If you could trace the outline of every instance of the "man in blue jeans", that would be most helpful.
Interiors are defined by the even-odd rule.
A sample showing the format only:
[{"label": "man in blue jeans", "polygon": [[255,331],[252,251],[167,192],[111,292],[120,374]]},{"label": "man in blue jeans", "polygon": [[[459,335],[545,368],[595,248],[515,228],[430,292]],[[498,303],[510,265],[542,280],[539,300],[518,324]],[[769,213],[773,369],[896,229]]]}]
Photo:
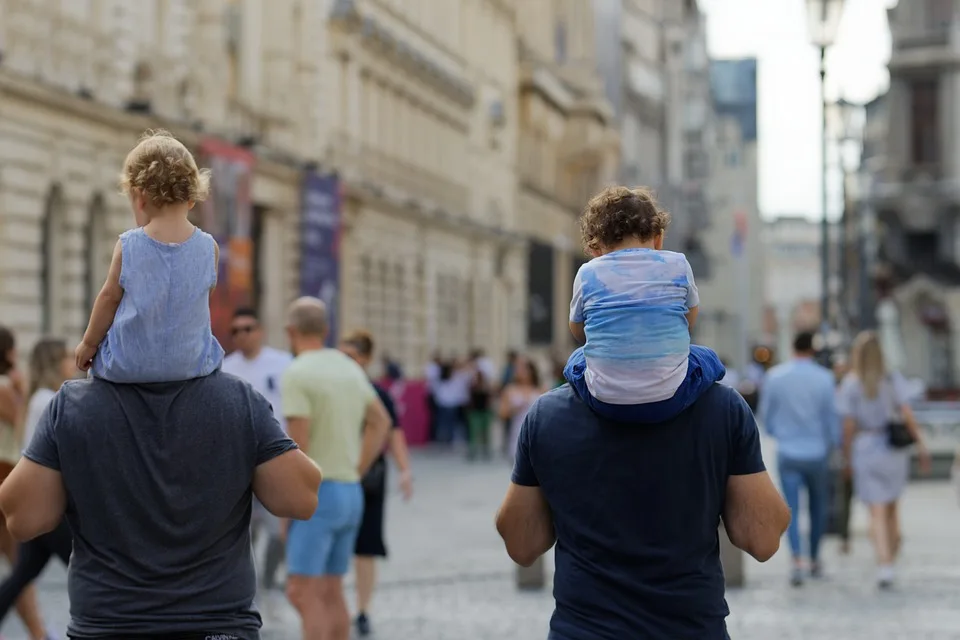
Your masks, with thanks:
[{"label": "man in blue jeans", "polygon": [[759,417],[769,433],[778,442],[778,467],[783,493],[793,515],[788,533],[793,559],[791,582],[795,587],[803,584],[804,570],[798,519],[800,489],[806,487],[810,515],[809,570],[811,577],[819,577],[822,572],[818,552],[827,517],[829,478],[829,461],[832,451],[841,444],[840,422],[836,407],[834,379],[832,373],[814,361],[813,333],[803,332],[795,337],[793,359],[774,368],[768,373],[760,400]]}]

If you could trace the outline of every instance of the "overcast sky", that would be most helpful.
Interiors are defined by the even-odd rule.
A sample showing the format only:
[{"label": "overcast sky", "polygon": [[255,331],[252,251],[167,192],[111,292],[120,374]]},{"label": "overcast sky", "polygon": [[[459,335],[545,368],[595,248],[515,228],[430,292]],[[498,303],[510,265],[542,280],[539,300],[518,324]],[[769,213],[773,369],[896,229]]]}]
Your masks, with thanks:
[{"label": "overcast sky", "polygon": [[[810,44],[806,26],[806,0],[700,0],[701,7],[708,14],[708,44],[712,56],[717,58],[754,56],[758,58],[760,210],[765,217],[787,214],[801,214],[815,219],[820,217],[820,143],[819,52]],[[827,99],[837,99],[841,94],[851,101],[868,101],[887,88],[889,79],[884,65],[889,58],[890,42],[885,9],[896,4],[896,0],[846,0],[838,41],[828,54]],[[828,184],[832,218],[840,209],[839,174],[835,169]]]}]

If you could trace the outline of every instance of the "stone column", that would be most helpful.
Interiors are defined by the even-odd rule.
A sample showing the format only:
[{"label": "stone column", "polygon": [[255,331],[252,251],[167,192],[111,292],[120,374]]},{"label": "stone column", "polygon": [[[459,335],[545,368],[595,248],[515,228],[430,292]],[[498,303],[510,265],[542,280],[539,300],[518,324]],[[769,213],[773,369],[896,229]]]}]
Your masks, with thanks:
[{"label": "stone column", "polygon": [[542,555],[529,567],[516,566],[516,585],[519,590],[527,591],[544,589],[546,585],[546,576],[545,563]]},{"label": "stone column", "polygon": [[722,522],[719,531],[720,554],[725,580],[725,586],[728,588],[739,588],[745,586],[744,552],[734,546],[727,535]]}]

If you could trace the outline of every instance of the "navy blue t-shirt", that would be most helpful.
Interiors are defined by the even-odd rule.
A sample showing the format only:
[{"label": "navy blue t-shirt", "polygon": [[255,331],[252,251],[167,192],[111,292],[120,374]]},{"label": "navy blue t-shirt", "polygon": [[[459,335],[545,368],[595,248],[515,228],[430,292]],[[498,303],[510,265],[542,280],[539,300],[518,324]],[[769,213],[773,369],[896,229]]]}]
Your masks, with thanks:
[{"label": "navy blue t-shirt", "polygon": [[673,421],[652,425],[632,425],[607,421],[594,414],[567,384],[544,395],[530,409],[520,431],[513,480],[514,484],[540,487],[552,511],[557,536],[554,587],[556,607],[550,626],[550,640],[723,640],[727,637],[725,619],[729,612],[724,595],[724,579],[720,561],[718,531],[729,476],[764,472],[758,429],[751,410],[737,391],[717,383]]}]

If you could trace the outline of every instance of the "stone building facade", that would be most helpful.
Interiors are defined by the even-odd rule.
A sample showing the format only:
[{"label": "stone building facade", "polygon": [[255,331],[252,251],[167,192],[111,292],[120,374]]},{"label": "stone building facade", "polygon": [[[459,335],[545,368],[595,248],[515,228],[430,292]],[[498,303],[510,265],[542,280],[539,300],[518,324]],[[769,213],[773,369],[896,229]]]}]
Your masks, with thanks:
[{"label": "stone building facade", "polygon": [[478,346],[499,357],[509,345],[524,346],[524,336],[516,330],[525,317],[524,254],[516,238],[516,162],[519,113],[514,97],[518,79],[514,3],[497,0],[452,0],[438,4],[429,0],[339,0],[332,3],[323,71],[325,93],[321,163],[339,170],[344,188],[344,233],[341,245],[342,323],[347,327],[365,326],[375,333],[387,354],[419,372],[431,354],[462,355]]},{"label": "stone building facade", "polygon": [[926,0],[900,3],[888,12],[893,47],[889,63],[890,87],[882,102],[882,116],[872,118],[887,128],[882,152],[870,154],[875,162],[864,168],[867,178],[860,207],[863,223],[876,232],[877,253],[872,271],[879,298],[875,323],[884,336],[899,333],[904,361],[895,363],[908,376],[922,378],[930,389],[956,389],[960,384],[960,163],[960,71],[960,5],[954,0]]},{"label": "stone building facade", "polygon": [[257,245],[248,256],[261,267],[248,284],[248,301],[262,308],[274,342],[282,340],[282,306],[295,295],[300,170],[297,158],[307,157],[316,146],[317,119],[313,97],[317,87],[316,46],[324,23],[314,4],[282,0],[265,3],[235,0],[146,0],[135,3],[113,0],[73,2],[6,0],[0,24],[0,306],[3,323],[15,330],[25,348],[45,333],[78,340],[105,274],[116,236],[133,223],[128,206],[116,187],[123,158],[146,128],[168,128],[196,151],[211,138],[256,155],[250,179],[250,205],[257,218]]},{"label": "stone building facade", "polygon": [[[374,332],[383,350],[416,377],[431,354],[459,355],[476,346],[499,358],[508,347],[569,348],[566,318],[575,261],[582,260],[575,234],[576,212],[601,183],[616,178],[617,135],[597,77],[591,0],[320,0],[77,0],[5,0],[0,29],[0,321],[16,330],[25,348],[45,333],[79,339],[117,237],[133,220],[115,185],[124,156],[146,128],[169,128],[214,169],[215,202],[197,208],[197,223],[223,238],[228,274],[239,274],[214,313],[215,327],[241,301],[259,307],[271,343],[283,345],[284,307],[304,288],[306,175],[333,177],[340,230],[335,238],[337,325],[345,330],[364,326]],[[550,296],[531,295],[531,277],[550,280]]]},{"label": "stone building facade", "polygon": [[525,341],[531,350],[545,358],[556,356],[565,359],[573,343],[568,324],[573,277],[584,260],[576,219],[588,199],[604,185],[616,182],[619,162],[619,131],[597,70],[593,7],[591,0],[530,0],[516,5],[519,40],[519,130],[518,169],[519,184],[515,232],[526,241],[526,280],[521,295],[527,300]]}]

